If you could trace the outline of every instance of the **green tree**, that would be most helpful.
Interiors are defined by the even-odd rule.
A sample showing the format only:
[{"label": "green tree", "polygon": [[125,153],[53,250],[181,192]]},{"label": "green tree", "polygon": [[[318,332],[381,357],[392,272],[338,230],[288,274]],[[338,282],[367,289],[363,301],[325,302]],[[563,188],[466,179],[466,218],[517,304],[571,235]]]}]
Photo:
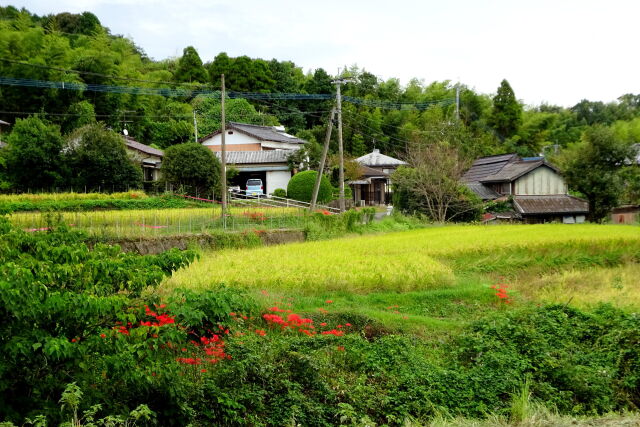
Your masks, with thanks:
[{"label": "green tree", "polygon": [[625,165],[634,153],[632,146],[616,137],[615,133],[609,128],[602,126],[595,126],[586,131],[581,142],[572,145],[560,155],[558,159],[569,186],[584,195],[589,203],[589,214],[590,220],[598,222],[607,217],[611,209],[617,205],[620,197],[624,190],[623,174]]},{"label": "green tree", "polygon": [[164,178],[168,184],[173,185],[175,189],[181,188],[188,193],[195,195],[197,194],[202,195],[217,189],[220,184],[221,165],[219,161],[212,151],[198,143],[186,143],[172,146],[165,151],[163,162],[163,170]]},{"label": "green tree", "polygon": [[178,66],[174,75],[174,79],[178,82],[186,82],[190,83],[193,82],[206,83],[208,80],[208,74],[195,48],[190,45],[183,50],[183,55],[178,62]]},{"label": "green tree", "polygon": [[[294,175],[289,182],[287,188],[287,197],[297,200],[307,202],[311,201],[313,190],[318,171],[308,170]],[[332,196],[332,187],[328,178],[323,174],[320,182],[320,186],[317,199],[319,203],[324,203],[330,201]]]},{"label": "green tree", "polygon": [[58,126],[45,123],[38,117],[32,116],[25,119],[17,119],[12,131],[7,140],[6,166],[8,178],[15,188],[22,191],[30,189],[50,189],[58,185],[62,184],[61,151],[63,144],[63,140]]},{"label": "green tree", "polygon": [[506,79],[503,79],[493,99],[493,109],[489,120],[489,124],[496,132],[499,137],[503,140],[515,135],[519,128],[522,122],[522,107],[517,100],[513,91]]},{"label": "green tree", "polygon": [[108,191],[120,191],[131,188],[140,188],[142,184],[142,173],[141,168],[130,160],[125,150],[124,138],[112,130],[106,129],[103,124],[91,124],[78,129],[69,136],[67,144],[64,150],[69,176],[68,183],[76,187],[85,187],[89,190]]},{"label": "green tree", "polygon": [[[257,111],[246,99],[239,98],[237,99],[225,99],[226,121],[269,126],[279,125],[277,119],[271,115],[263,114]],[[199,136],[204,136],[221,128],[221,106],[219,98],[215,98],[203,96],[198,96],[192,102],[192,108],[197,111]]]}]

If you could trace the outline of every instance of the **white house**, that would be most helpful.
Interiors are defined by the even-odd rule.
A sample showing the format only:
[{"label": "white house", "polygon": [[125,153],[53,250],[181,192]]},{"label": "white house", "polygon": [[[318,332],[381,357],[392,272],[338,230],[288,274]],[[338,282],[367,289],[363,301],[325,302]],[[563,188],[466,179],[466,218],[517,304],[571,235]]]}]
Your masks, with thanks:
[{"label": "white house", "polygon": [[[279,188],[286,189],[292,175],[287,162],[289,155],[307,142],[287,133],[283,126],[263,126],[230,122],[226,129],[225,139],[227,164],[239,170],[239,174],[232,182],[245,190],[247,180],[256,178],[263,179],[265,194],[272,194],[274,190]],[[221,129],[199,139],[200,143],[214,152],[219,158],[221,149]]]}]

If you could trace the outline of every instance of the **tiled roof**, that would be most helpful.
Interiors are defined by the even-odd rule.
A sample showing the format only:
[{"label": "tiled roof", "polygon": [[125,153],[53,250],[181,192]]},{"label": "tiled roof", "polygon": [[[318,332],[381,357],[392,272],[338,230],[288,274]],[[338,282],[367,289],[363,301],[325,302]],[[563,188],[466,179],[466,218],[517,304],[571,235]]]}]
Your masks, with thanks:
[{"label": "tiled roof", "polygon": [[379,167],[388,166],[395,167],[408,164],[407,163],[398,159],[385,155],[381,154],[378,149],[374,149],[371,153],[367,154],[356,159],[357,162],[363,165],[371,167]]},{"label": "tiled roof", "polygon": [[538,214],[584,214],[588,213],[588,203],[582,199],[568,195],[546,195],[542,196],[515,196],[512,200],[517,211],[523,215]]},{"label": "tiled roof", "polygon": [[465,185],[480,198],[483,200],[492,200],[501,196],[499,194],[490,188],[479,182],[466,182]]},{"label": "tiled roof", "polygon": [[462,180],[464,182],[477,182],[481,181],[486,177],[498,173],[504,166],[518,158],[516,154],[502,154],[504,155],[499,155],[483,157],[475,160],[469,170],[463,175]]},{"label": "tiled roof", "polygon": [[163,157],[164,153],[163,151],[149,146],[136,141],[130,137],[126,137],[125,142],[126,146],[132,149],[154,156]]},{"label": "tiled roof", "polygon": [[370,167],[365,165],[360,165],[361,178],[362,177],[388,177],[388,174],[383,172],[383,171],[376,169]]},{"label": "tiled roof", "polygon": [[[229,122],[226,128],[228,130],[236,130],[245,134],[252,136],[261,141],[278,142],[296,144],[304,144],[306,141],[289,134],[284,131],[284,127],[266,126],[255,125],[235,122]],[[220,133],[220,129],[216,131],[197,140],[201,143]]]},{"label": "tiled roof", "polygon": [[[288,158],[295,150],[264,150],[262,151],[226,151],[226,162],[229,164],[250,164],[273,163],[287,163]],[[220,159],[220,152],[215,152],[216,156]]]},{"label": "tiled roof", "polygon": [[541,166],[545,166],[557,172],[556,168],[542,160],[538,160],[534,161],[519,161],[508,163],[499,171],[493,174],[480,179],[481,182],[511,182],[533,170]]}]

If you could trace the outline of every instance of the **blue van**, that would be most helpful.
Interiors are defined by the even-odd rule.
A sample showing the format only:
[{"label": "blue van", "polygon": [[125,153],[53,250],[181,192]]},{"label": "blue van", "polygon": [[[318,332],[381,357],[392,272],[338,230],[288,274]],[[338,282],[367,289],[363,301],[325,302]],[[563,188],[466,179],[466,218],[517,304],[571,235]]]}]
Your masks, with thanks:
[{"label": "blue van", "polygon": [[263,183],[261,179],[249,179],[246,183],[246,195],[249,196],[259,196],[257,197],[264,195],[264,188]]}]

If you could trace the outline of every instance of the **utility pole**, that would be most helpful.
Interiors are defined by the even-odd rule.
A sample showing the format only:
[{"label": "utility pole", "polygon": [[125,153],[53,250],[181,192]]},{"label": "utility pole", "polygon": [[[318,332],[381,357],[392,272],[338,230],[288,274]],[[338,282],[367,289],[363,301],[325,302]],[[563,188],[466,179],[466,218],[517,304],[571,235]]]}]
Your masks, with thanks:
[{"label": "utility pole", "polygon": [[459,84],[456,84],[456,108],[455,110],[456,114],[456,118],[459,122],[460,116],[459,112],[460,106],[460,89]]},{"label": "utility pole", "polygon": [[327,130],[325,136],[324,146],[319,165],[318,172],[314,186],[310,207],[310,211],[313,212],[316,206],[319,189],[324,169],[326,158],[328,151],[332,130],[334,117],[335,117],[336,109],[337,108],[333,108],[331,112],[330,118],[328,124]]},{"label": "utility pole", "polygon": [[196,144],[198,141],[198,137],[197,120],[196,115],[197,111],[193,110],[194,131],[194,136]]},{"label": "utility pole", "polygon": [[343,84],[352,81],[351,79],[343,78],[338,78],[331,83],[336,84],[336,102],[338,118],[338,132],[339,154],[339,206],[340,212],[345,212],[344,179],[344,160],[342,126],[341,94],[341,84]]},{"label": "utility pole", "polygon": [[225,99],[225,82],[224,73],[221,76],[221,170],[222,207],[222,213],[223,227],[226,228],[227,199],[226,178],[226,149],[225,138],[226,134]]}]

